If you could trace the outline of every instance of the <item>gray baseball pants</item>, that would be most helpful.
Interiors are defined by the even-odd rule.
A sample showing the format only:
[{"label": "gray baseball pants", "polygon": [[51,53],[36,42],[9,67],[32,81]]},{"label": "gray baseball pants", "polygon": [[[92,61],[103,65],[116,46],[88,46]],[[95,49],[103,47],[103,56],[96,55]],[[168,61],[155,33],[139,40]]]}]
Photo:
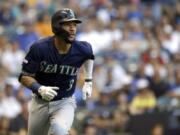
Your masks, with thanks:
[{"label": "gray baseball pants", "polygon": [[65,98],[61,100],[49,102],[43,100],[39,98],[35,95],[34,94],[30,103],[29,110],[28,129],[28,135],[68,135],[68,131],[69,131],[72,125],[74,118],[74,114],[76,106],[76,102],[74,97],[71,97]]}]

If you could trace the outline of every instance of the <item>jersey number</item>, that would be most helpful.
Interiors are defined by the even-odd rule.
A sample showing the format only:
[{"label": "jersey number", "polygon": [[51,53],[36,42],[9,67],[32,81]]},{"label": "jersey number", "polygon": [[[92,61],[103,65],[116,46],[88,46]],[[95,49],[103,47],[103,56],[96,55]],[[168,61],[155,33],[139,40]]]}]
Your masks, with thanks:
[{"label": "jersey number", "polygon": [[67,90],[68,91],[72,89],[70,88],[72,88],[74,83],[74,79],[71,79],[69,83],[69,88],[65,90]]}]

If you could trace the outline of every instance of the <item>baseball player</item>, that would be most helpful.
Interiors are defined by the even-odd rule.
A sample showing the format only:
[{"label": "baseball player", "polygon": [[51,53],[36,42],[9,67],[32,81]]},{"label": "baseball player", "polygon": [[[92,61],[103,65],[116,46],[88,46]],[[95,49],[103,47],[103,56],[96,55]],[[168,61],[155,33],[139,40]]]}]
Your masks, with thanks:
[{"label": "baseball player", "polygon": [[90,98],[92,91],[92,81],[93,63],[94,57],[92,49],[90,44],[84,41],[76,41],[75,39],[77,24],[81,23],[81,20],[77,19],[77,18],[73,10],[69,9],[62,9],[54,13],[51,20],[51,25],[54,36],[45,38],[33,43],[23,62],[22,72],[19,77],[19,81],[25,86],[32,90],[33,96],[30,106],[29,118],[28,129],[28,135],[67,135],[71,127],[73,122],[76,105],[75,99],[73,96],[75,89],[79,69],[83,64],[85,71],[85,81],[84,85],[82,89],[83,93],[83,99]]}]

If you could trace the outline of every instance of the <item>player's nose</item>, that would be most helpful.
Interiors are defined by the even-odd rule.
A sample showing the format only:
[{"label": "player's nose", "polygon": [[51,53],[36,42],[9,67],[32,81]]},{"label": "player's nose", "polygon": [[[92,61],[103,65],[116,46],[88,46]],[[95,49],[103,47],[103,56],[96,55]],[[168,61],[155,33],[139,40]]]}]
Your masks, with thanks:
[{"label": "player's nose", "polygon": [[73,23],[69,25],[70,32],[71,31],[76,31],[76,25],[74,25]]}]

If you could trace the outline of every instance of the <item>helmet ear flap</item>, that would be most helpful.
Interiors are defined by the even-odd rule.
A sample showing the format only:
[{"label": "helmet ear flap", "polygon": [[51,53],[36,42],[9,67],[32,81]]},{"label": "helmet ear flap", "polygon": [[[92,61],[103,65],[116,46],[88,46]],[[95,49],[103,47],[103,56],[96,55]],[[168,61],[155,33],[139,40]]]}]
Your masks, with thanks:
[{"label": "helmet ear flap", "polygon": [[52,31],[55,35],[59,33],[59,31],[58,33],[59,29],[61,29],[61,25],[60,22],[56,21],[51,21],[51,23]]}]

